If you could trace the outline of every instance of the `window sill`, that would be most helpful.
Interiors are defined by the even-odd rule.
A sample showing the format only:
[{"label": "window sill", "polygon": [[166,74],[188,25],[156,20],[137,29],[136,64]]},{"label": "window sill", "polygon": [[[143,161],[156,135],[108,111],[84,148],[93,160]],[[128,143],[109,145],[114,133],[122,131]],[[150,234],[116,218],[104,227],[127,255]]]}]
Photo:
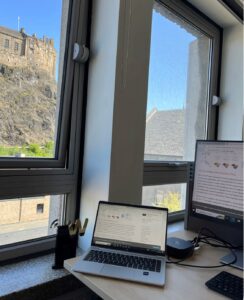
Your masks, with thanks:
[{"label": "window sill", "polygon": [[[7,265],[1,267],[0,270],[1,285],[0,294],[0,299],[5,298],[3,297],[15,292],[19,292],[36,286],[41,285],[46,283],[69,275],[69,272],[64,269],[55,270],[51,269],[54,262],[54,253],[46,255]],[[168,225],[168,233],[170,233],[184,229],[184,222],[183,221],[172,223]],[[79,255],[81,251],[79,248],[77,251],[77,255]],[[81,292],[84,294],[84,291]]]},{"label": "window sill", "polygon": [[54,262],[54,254],[49,254],[47,255],[38,257],[16,263],[11,264],[3,266],[0,269],[1,286],[0,293],[0,297],[7,295],[14,292],[18,292],[25,289],[51,281],[55,279],[61,278],[69,274],[65,269],[55,270],[51,269]]},{"label": "window sill", "polygon": [[[52,266],[54,262],[54,254],[50,254],[12,264],[10,264],[0,268],[1,287],[0,292],[0,300],[24,300],[28,299],[45,300],[51,299],[55,300],[74,299],[80,299],[101,300],[101,299],[65,269],[53,270]],[[77,255],[81,254],[80,249],[77,249]]]}]

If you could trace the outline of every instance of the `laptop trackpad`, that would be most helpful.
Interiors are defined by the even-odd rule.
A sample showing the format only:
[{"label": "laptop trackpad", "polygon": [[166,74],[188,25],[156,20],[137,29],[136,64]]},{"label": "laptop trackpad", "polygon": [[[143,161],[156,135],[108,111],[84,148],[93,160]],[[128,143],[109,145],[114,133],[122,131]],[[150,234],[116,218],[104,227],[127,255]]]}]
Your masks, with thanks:
[{"label": "laptop trackpad", "polygon": [[101,275],[110,276],[117,278],[127,278],[127,277],[131,278],[135,275],[136,271],[130,268],[122,268],[117,266],[109,265],[104,265],[100,272]]},{"label": "laptop trackpad", "polygon": [[102,264],[95,263],[91,262],[84,261],[83,259],[79,259],[74,265],[72,269],[74,271],[87,273],[94,274],[98,273],[97,274],[101,273],[102,268]]}]

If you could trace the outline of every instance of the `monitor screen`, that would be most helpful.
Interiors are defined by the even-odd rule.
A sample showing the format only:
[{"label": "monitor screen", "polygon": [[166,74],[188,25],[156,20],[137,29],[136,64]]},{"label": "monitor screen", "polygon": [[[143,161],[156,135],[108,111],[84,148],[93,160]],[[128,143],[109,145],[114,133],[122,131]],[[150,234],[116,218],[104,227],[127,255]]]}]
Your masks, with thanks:
[{"label": "monitor screen", "polygon": [[207,227],[212,230],[222,238],[230,242],[237,244],[242,244],[243,222],[243,141],[197,141],[196,148],[194,171],[190,179],[189,186],[191,189],[188,193],[188,201],[186,227],[197,231],[202,227]]}]

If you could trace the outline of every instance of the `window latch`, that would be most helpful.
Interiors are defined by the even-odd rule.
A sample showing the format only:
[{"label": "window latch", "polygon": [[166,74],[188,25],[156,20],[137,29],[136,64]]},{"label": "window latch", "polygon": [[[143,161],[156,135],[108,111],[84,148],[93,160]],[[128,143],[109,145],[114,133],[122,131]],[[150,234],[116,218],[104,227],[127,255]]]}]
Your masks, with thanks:
[{"label": "window latch", "polygon": [[79,45],[78,43],[74,43],[73,54],[73,60],[79,63],[83,63],[87,62],[87,61],[89,57],[89,49],[84,45]]},{"label": "window latch", "polygon": [[222,103],[222,99],[219,97],[214,95],[212,98],[212,105],[215,106],[220,106]]}]

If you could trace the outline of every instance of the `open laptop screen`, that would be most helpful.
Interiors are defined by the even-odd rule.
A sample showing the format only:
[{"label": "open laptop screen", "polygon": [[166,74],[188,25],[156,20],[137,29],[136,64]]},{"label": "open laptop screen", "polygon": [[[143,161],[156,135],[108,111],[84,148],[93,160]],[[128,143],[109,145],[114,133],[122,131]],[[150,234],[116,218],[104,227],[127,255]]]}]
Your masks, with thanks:
[{"label": "open laptop screen", "polygon": [[96,222],[93,237],[92,244],[98,246],[105,246],[128,249],[132,248],[137,250],[142,249],[149,251],[164,252],[165,250],[167,223],[167,209],[142,206],[134,206],[104,202],[100,202],[98,209]]}]

